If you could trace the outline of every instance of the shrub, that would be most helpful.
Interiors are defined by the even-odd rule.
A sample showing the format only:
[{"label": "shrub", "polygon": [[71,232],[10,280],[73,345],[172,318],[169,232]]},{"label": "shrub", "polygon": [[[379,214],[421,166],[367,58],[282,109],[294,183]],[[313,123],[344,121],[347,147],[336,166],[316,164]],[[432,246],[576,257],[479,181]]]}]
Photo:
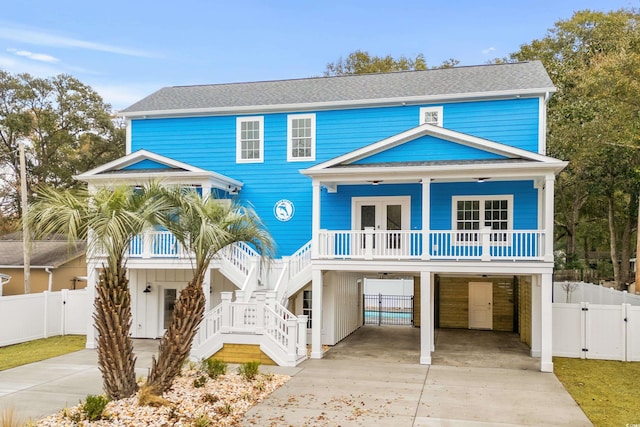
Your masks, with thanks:
[{"label": "shrub", "polygon": [[259,372],[260,361],[250,361],[240,365],[238,368],[238,372],[245,380],[250,381],[256,378]]},{"label": "shrub", "polygon": [[0,427],[19,427],[23,425],[23,424],[17,417],[14,409],[11,405],[11,407],[3,409],[0,415]]},{"label": "shrub", "polygon": [[86,419],[90,421],[96,421],[105,418],[105,414],[104,412],[109,400],[106,396],[102,395],[88,395],[85,402],[82,406],[82,411]]},{"label": "shrub", "polygon": [[216,412],[221,416],[226,417],[230,415],[233,411],[233,407],[228,403],[223,404],[225,405],[216,408]]},{"label": "shrub", "polygon": [[194,388],[200,388],[204,386],[206,384],[207,378],[205,375],[201,375],[201,376],[195,379],[194,378],[193,384]]},{"label": "shrub", "polygon": [[213,404],[219,401],[220,399],[219,397],[210,393],[206,393],[208,394],[203,395],[202,400],[206,403]]},{"label": "shrub", "polygon": [[193,421],[192,426],[195,427],[208,427],[212,425],[212,421],[205,415],[200,415]]},{"label": "shrub", "polygon": [[203,361],[203,368],[212,379],[216,379],[221,375],[225,375],[227,370],[227,363],[222,360],[213,358],[215,359],[207,359]]}]

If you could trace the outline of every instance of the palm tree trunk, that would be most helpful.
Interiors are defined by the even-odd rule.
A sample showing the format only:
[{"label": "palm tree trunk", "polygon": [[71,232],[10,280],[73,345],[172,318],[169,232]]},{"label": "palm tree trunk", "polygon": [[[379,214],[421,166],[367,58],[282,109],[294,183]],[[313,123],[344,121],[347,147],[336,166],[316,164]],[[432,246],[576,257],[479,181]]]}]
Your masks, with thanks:
[{"label": "palm tree trunk", "polygon": [[175,305],[171,322],[160,343],[158,359],[152,357],[152,367],[146,384],[159,396],[169,389],[175,377],[179,374],[183,364],[189,354],[193,340],[196,334],[204,313],[205,300],[202,288],[202,280],[196,277],[180,293],[179,298]]},{"label": "palm tree trunk", "polygon": [[109,398],[115,400],[129,397],[135,393],[138,388],[135,375],[135,358],[133,350],[133,341],[129,335],[132,321],[131,308],[131,299],[125,268],[117,264],[115,273],[110,267],[104,266],[96,289],[95,310],[94,319],[98,334],[98,365],[103,377],[104,389]]}]

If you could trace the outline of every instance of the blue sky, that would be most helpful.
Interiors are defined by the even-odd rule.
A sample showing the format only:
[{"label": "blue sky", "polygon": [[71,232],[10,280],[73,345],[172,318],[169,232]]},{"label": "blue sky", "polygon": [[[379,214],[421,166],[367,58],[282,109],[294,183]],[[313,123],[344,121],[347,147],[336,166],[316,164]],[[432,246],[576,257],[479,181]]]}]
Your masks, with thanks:
[{"label": "blue sky", "polygon": [[588,9],[605,11],[640,6],[640,0],[368,0],[319,1],[297,0],[244,0],[120,1],[23,0],[4,3],[0,17],[0,69],[13,73],[27,72],[42,78],[66,72],[93,87],[116,109],[121,109],[164,86],[202,84],[297,78],[322,75],[327,63],[335,61],[360,48],[372,54],[413,57],[422,52],[431,67],[449,58],[457,58],[462,65],[482,64],[493,58],[506,56],[523,44],[542,37],[559,19],[569,19],[574,11]]}]

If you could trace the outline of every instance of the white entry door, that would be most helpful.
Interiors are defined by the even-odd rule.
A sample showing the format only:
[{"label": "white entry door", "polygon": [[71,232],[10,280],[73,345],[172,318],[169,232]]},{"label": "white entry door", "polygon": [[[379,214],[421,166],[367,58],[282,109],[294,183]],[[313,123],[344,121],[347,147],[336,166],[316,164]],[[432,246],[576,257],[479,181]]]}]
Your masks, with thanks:
[{"label": "white entry door", "polygon": [[160,300],[158,330],[158,336],[162,336],[170,324],[173,318],[173,310],[179,296],[180,292],[185,286],[184,284],[167,283],[159,285],[160,295]]},{"label": "white entry door", "polygon": [[492,329],[493,323],[493,311],[492,307],[493,297],[493,284],[490,282],[470,282],[469,285],[468,295],[469,299],[469,329]]},{"label": "white entry door", "polygon": [[[392,197],[359,197],[353,198],[353,224],[355,230],[364,230],[372,227],[374,231],[397,231],[410,229],[410,196],[394,196]],[[373,248],[379,248],[385,253],[402,250],[402,233],[385,233],[384,237],[373,240]],[[366,247],[365,238],[359,239],[359,251]]]}]

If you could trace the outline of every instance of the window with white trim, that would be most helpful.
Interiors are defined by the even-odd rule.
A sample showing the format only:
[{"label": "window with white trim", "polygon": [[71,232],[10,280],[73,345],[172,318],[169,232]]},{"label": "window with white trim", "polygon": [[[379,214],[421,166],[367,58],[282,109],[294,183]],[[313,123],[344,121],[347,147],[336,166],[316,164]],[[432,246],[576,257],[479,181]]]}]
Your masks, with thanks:
[{"label": "window with white trim", "polygon": [[[488,228],[492,230],[508,230],[512,228],[513,200],[512,196],[461,196],[457,197],[453,197],[453,229],[458,231],[469,232],[458,235],[458,240],[467,241],[475,241],[479,238],[477,232],[483,228]],[[491,233],[491,241],[504,241],[507,235],[503,233]]]},{"label": "window with white trim", "polygon": [[237,146],[236,161],[240,163],[263,162],[264,142],[264,119],[261,115],[260,117],[238,117],[236,123],[236,132]]},{"label": "window with white trim", "polygon": [[443,125],[443,109],[442,105],[437,107],[420,107],[420,124],[426,124],[426,123],[442,127]]},{"label": "window with white trim", "polygon": [[315,114],[297,114],[288,116],[287,151],[287,161],[304,161],[315,160],[315,136],[316,132],[315,125]]},{"label": "window with white trim", "polygon": [[303,309],[302,314],[307,316],[307,328],[312,328],[312,290],[303,290]]}]

